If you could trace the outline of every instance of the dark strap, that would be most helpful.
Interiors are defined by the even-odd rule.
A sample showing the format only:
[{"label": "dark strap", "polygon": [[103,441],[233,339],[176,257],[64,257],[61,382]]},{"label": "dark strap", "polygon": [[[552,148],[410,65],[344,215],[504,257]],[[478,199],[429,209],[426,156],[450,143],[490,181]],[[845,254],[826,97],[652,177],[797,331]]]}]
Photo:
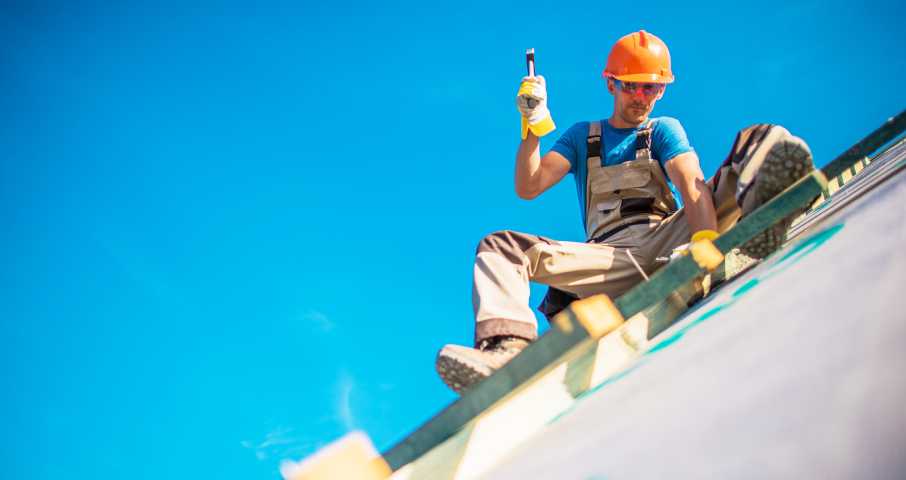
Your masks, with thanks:
[{"label": "dark strap", "polygon": [[587,138],[587,150],[586,161],[591,158],[596,157],[600,157],[602,153],[602,145],[601,141],[602,129],[602,122],[600,121],[590,122],[589,132]]},{"label": "dark strap", "polygon": [[[587,137],[587,148],[586,161],[591,158],[596,157],[601,157],[602,153],[602,129],[603,131],[602,121],[590,122],[589,131]],[[657,123],[657,120],[651,120],[644,128],[636,132],[637,137],[636,146],[636,159],[638,159],[639,151],[646,150],[650,151],[651,147],[651,135]]]},{"label": "dark strap", "polygon": [[572,302],[580,299],[577,295],[560,290],[554,287],[549,287],[548,291],[542,303],[538,306],[537,310],[544,314],[547,320],[551,322],[554,316],[566,308]]},{"label": "dark strap", "polygon": [[646,224],[650,224],[651,220],[647,219],[645,220],[640,220],[624,224],[612,229],[597,237],[587,241],[586,243],[591,243],[595,244],[602,243],[609,238],[619,232],[628,228],[632,226]]},{"label": "dark strap", "polygon": [[637,139],[636,140],[636,160],[647,160],[651,158],[650,152],[651,150],[651,136],[657,120],[651,120],[644,128],[636,132]]}]

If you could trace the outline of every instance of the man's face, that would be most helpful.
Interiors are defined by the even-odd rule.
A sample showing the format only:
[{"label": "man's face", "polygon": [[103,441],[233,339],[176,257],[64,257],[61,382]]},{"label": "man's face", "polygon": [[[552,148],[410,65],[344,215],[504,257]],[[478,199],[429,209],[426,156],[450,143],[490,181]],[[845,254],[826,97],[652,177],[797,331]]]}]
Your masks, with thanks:
[{"label": "man's face", "polygon": [[608,91],[615,96],[615,110],[624,122],[634,125],[640,125],[645,122],[653,108],[656,101],[662,97],[664,90],[664,85],[660,85],[656,93],[646,93],[646,90],[651,91],[651,88],[642,88],[642,84],[633,84],[638,87],[631,93],[623,90],[630,90],[624,82],[622,90],[618,89],[613,78],[607,78]]}]

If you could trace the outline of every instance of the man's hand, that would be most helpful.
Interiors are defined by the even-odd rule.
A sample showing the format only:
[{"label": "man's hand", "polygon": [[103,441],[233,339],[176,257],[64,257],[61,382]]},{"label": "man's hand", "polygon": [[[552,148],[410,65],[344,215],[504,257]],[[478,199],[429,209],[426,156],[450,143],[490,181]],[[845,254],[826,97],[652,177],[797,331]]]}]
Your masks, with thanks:
[{"label": "man's hand", "polygon": [[672,262],[677,260],[683,256],[691,253],[693,244],[706,239],[712,242],[719,237],[719,233],[709,230],[701,230],[693,234],[690,242],[681,245],[675,248],[669,257],[658,257],[656,261],[667,261]]},{"label": "man's hand", "polygon": [[526,140],[528,130],[540,137],[549,133],[556,128],[553,122],[550,112],[547,107],[547,101],[546,84],[543,76],[524,76],[516,99],[516,103],[523,117],[522,126],[522,138]]}]

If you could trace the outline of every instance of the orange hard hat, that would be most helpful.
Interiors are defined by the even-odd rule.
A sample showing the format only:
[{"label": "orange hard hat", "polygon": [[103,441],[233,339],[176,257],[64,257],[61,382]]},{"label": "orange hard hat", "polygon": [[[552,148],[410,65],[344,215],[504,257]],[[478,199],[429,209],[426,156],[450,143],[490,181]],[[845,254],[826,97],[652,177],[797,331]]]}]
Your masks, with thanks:
[{"label": "orange hard hat", "polygon": [[613,77],[621,81],[636,82],[671,83],[675,80],[671,70],[670,54],[664,42],[654,35],[641,30],[641,31],[627,35],[618,40],[610,52],[602,77]]}]

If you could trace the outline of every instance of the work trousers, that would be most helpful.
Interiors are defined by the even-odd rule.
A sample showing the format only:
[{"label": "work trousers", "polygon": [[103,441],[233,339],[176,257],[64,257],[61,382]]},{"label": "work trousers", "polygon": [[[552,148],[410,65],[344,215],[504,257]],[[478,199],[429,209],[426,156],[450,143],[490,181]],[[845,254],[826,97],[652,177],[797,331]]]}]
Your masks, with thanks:
[{"label": "work trousers", "polygon": [[[550,291],[572,298],[584,298],[603,293],[615,299],[643,280],[639,268],[649,275],[665,264],[655,258],[669,256],[674,248],[690,241],[691,232],[682,207],[673,214],[665,218],[650,216],[647,222],[639,223],[639,217],[615,222],[611,235],[584,243],[552,240],[544,237],[509,231],[498,231],[487,236],[479,242],[474,269],[473,306],[476,321],[475,344],[494,336],[516,336],[532,340],[538,336],[535,316],[528,304],[530,295],[529,281],[555,287]],[[791,137],[787,130],[778,126],[761,124],[749,127],[739,132],[730,153],[717,172],[707,183],[713,197],[719,233],[723,233],[757,207],[753,185],[768,152],[778,142]],[[627,252],[639,263],[636,268]]]}]

